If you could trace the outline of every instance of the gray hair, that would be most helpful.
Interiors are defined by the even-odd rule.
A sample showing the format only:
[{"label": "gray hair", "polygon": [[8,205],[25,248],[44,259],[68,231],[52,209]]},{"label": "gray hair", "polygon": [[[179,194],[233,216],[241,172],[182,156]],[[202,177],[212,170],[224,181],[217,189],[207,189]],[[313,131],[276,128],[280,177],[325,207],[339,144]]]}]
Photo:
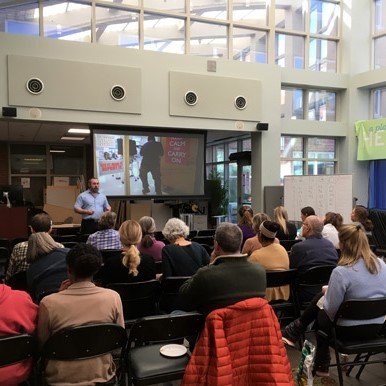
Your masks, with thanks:
[{"label": "gray hair", "polygon": [[227,253],[236,253],[240,252],[240,249],[243,238],[242,232],[238,225],[227,222],[219,224],[216,229],[215,235],[215,239],[218,244],[223,251]]},{"label": "gray hair", "polygon": [[182,237],[186,238],[189,234],[189,227],[181,220],[177,218],[172,218],[168,220],[163,229],[162,232],[165,238],[171,242],[175,241],[177,238]]},{"label": "gray hair", "polygon": [[44,232],[38,232],[30,235],[28,242],[27,255],[26,255],[28,263],[31,263],[38,259],[40,255],[45,255],[58,248],[60,248],[60,244],[56,243],[52,237],[48,233]]},{"label": "gray hair", "polygon": [[311,235],[316,236],[321,236],[324,225],[323,222],[318,216],[314,215],[309,215],[306,220],[309,225]]},{"label": "gray hair", "polygon": [[143,216],[138,221],[142,229],[143,236],[144,235],[148,234],[152,234],[156,231],[156,227],[155,222],[153,218],[149,216]]},{"label": "gray hair", "polygon": [[116,221],[117,216],[115,212],[107,211],[101,215],[101,216],[98,222],[99,229],[101,230],[110,229],[114,228]]}]

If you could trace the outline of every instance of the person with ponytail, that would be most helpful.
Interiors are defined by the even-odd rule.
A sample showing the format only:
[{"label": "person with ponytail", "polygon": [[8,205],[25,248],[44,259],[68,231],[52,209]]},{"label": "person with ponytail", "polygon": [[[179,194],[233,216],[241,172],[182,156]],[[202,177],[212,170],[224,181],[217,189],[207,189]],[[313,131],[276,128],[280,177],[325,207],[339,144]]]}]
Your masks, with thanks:
[{"label": "person with ponytail", "polygon": [[242,247],[247,239],[248,239],[255,236],[256,234],[253,228],[253,211],[251,207],[246,205],[244,205],[239,208],[238,212],[239,216],[239,220],[238,225],[242,231],[243,235]]},{"label": "person with ponytail", "polygon": [[367,209],[363,206],[359,205],[356,205],[352,211],[351,215],[351,219],[354,223],[356,222],[360,223],[363,227],[367,235],[370,236],[372,235],[373,225],[372,221],[369,218],[369,213]]},{"label": "person with ponytail", "polygon": [[139,221],[142,231],[142,238],[140,242],[137,246],[140,253],[149,255],[153,258],[155,262],[162,261],[162,250],[165,245],[162,241],[156,240],[154,236],[154,233],[156,229],[155,222],[153,218],[148,216],[143,216]]},{"label": "person with ponytail", "polygon": [[[342,225],[339,231],[339,242],[341,254],[337,267],[333,270],[329,281],[328,288],[324,288],[323,310],[319,306],[323,293],[318,294],[312,301],[310,305],[304,312],[301,317],[288,325],[283,332],[283,341],[292,346],[300,337],[310,323],[316,319],[317,330],[322,331],[327,337],[331,336],[332,322],[341,304],[347,300],[386,297],[386,264],[371,251],[366,233],[361,224]],[[377,336],[381,331],[385,317],[369,320],[354,320],[340,319],[338,334],[346,339],[354,338],[358,340],[358,332],[364,341]],[[330,357],[328,339],[323,338],[321,334],[317,334],[317,347],[314,364],[317,376],[328,376]]]},{"label": "person with ponytail", "polygon": [[119,229],[120,239],[123,246],[122,258],[118,255],[108,258],[101,269],[98,274],[98,281],[101,281],[103,285],[111,283],[125,283],[146,281],[151,280],[156,278],[156,270],[154,261],[152,257],[145,254],[141,254],[136,245],[142,240],[142,232],[140,224],[136,221],[132,220],[127,220],[122,223]]}]

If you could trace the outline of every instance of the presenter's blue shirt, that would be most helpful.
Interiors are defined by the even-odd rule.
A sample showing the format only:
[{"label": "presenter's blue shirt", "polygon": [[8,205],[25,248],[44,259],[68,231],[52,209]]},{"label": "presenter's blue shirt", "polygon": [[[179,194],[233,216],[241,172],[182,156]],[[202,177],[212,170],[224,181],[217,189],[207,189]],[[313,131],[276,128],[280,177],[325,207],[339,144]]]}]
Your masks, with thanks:
[{"label": "presenter's blue shirt", "polygon": [[95,196],[88,190],[78,195],[74,208],[77,208],[89,210],[93,210],[94,212],[92,215],[82,214],[82,219],[90,219],[99,220],[102,214],[109,206],[106,196],[101,193],[97,193]]}]

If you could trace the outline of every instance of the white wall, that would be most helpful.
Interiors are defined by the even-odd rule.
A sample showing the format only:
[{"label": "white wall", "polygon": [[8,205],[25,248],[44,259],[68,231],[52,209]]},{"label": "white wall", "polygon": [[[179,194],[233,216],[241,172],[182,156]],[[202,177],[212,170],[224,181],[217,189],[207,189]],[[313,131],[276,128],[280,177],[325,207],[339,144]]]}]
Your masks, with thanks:
[{"label": "white wall", "polygon": [[[346,71],[342,74],[323,73],[285,69],[272,65],[245,63],[228,60],[217,60],[217,73],[207,72],[207,59],[200,57],[133,50],[117,47],[61,41],[0,33],[0,106],[9,106],[7,55],[19,55],[69,61],[75,63],[84,62],[92,64],[105,65],[104,78],[112,82],[116,80],[115,68],[129,67],[141,69],[140,114],[102,111],[92,106],[85,109],[66,109],[57,101],[51,100],[51,108],[40,107],[36,97],[36,107],[42,112],[39,120],[48,121],[119,125],[129,125],[219,130],[223,131],[232,130],[252,132],[252,153],[253,169],[252,191],[253,207],[257,210],[263,209],[263,187],[279,184],[280,158],[280,137],[281,133],[290,134],[342,137],[339,147],[339,173],[354,173],[354,194],[363,203],[367,203],[367,164],[356,162],[356,142],[353,125],[355,120],[369,118],[368,92],[357,88],[370,86],[365,79],[372,80],[374,76],[371,72],[366,76],[362,74],[352,77],[352,73],[358,73],[369,68],[369,63],[361,64],[352,62],[364,56],[363,52],[354,46],[356,38],[363,40],[360,33],[348,34],[348,23],[343,31],[344,36],[352,36],[342,43],[347,56],[343,53],[340,67]],[[196,116],[170,115],[170,72],[179,72],[196,76],[209,76],[215,78],[232,78],[232,82],[252,80],[260,85],[256,89],[256,94],[250,97],[256,105],[248,104],[248,114],[241,114],[236,120],[234,114],[228,113],[228,105],[222,109],[223,118],[213,118]],[[340,109],[337,113],[337,122],[319,122],[280,119],[280,92],[282,84],[289,86],[296,85],[312,88],[339,90]],[[30,112],[32,106],[15,105],[18,111],[18,119],[34,119]],[[359,17],[365,8],[363,4],[355,6],[358,1],[352,3],[354,17]],[[261,133],[256,131],[256,121],[269,123],[269,130]],[[208,90],[207,99],[208,103],[217,103],[215,93]],[[98,87],[98,79],[88,85],[91,91]],[[75,91],[71,97],[75,100],[80,96]],[[63,79],[67,79],[68,74],[63,74]],[[83,101],[79,99],[79,105],[84,105]],[[231,93],[235,90],[224,90]]]}]

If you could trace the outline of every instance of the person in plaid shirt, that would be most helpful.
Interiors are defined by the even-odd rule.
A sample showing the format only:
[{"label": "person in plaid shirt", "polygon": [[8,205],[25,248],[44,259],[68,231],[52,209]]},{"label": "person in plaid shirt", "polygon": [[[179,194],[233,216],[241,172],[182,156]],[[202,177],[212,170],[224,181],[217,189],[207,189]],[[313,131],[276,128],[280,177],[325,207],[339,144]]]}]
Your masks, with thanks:
[{"label": "person in plaid shirt", "polygon": [[100,250],[105,249],[122,249],[122,245],[120,239],[119,232],[114,229],[115,224],[117,215],[113,212],[108,211],[104,212],[98,222],[98,226],[100,230],[92,234],[88,237],[87,244],[90,244]]},{"label": "person in plaid shirt", "polygon": [[[26,258],[28,246],[28,241],[24,241],[15,245],[12,251],[6,275],[6,282],[12,276],[17,273],[21,271],[26,271],[29,267],[30,264],[27,262]],[[52,221],[50,216],[45,212],[40,213],[32,217],[31,221],[30,226],[32,233],[41,232],[45,232],[50,233],[52,229]],[[59,244],[60,247],[63,248],[63,244]]]}]

